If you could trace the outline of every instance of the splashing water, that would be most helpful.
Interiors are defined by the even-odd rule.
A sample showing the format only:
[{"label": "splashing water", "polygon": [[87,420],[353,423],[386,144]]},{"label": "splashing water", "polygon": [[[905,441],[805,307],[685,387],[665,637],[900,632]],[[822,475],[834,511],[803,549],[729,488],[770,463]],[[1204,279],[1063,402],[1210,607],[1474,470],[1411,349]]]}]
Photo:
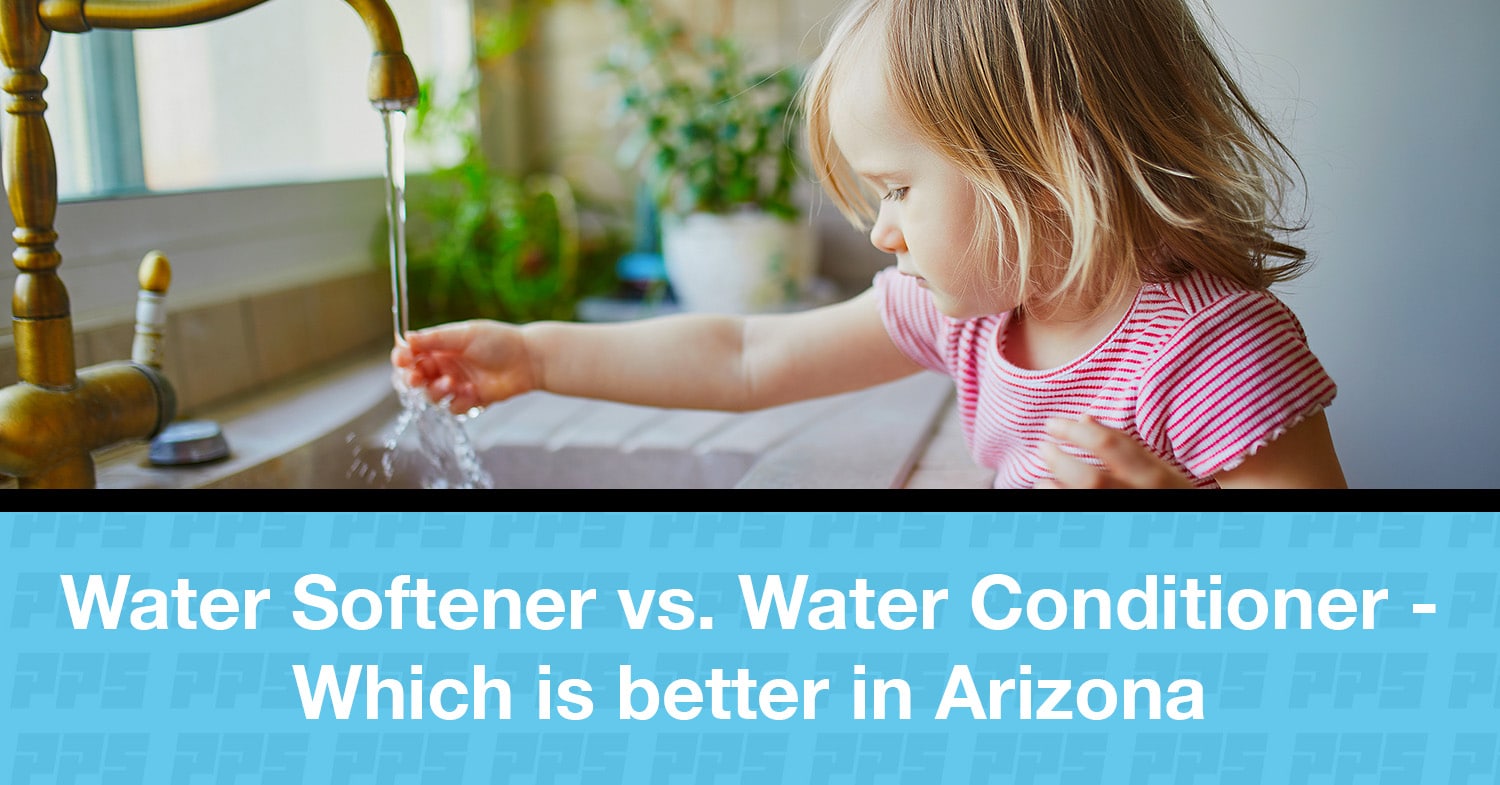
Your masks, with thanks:
[{"label": "splashing water", "polygon": [[[382,475],[388,480],[396,474],[396,456],[403,447],[408,450],[414,449],[424,488],[493,489],[493,481],[482,466],[464,426],[469,416],[453,416],[446,408],[446,401],[436,405],[427,400],[423,393],[398,383],[397,390],[403,405],[403,411],[385,442],[381,465]],[[416,443],[403,445],[402,440],[409,430],[415,433]]]},{"label": "splashing water", "polygon": [[[423,488],[490,489],[494,482],[482,466],[464,425],[470,415],[455,416],[447,410],[446,402],[432,404],[421,391],[411,389],[398,379],[394,385],[404,409],[384,442],[378,470],[357,456],[350,474],[357,473],[368,482],[373,482],[378,474],[387,484],[396,476],[399,468],[415,468]],[[407,284],[405,136],[406,114],[398,110],[382,110],[386,136],[386,190],[392,289],[392,308],[394,339],[399,344],[404,343],[409,329]]]}]

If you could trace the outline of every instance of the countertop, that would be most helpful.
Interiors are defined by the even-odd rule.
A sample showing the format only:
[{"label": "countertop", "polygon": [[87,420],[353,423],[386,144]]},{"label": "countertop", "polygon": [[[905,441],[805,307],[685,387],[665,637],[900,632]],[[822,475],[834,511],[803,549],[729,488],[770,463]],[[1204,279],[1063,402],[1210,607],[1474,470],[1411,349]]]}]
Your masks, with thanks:
[{"label": "countertop", "polygon": [[[992,473],[974,466],[962,443],[949,379],[924,373],[868,390],[743,414],[659,409],[533,393],[492,406],[464,427],[497,487],[626,488],[988,488]],[[145,443],[97,453],[99,488],[340,488],[433,487],[407,453],[418,453],[412,436],[392,445],[390,437],[402,409],[392,389],[387,354],[383,350],[236,403],[203,412],[201,417],[219,423],[232,452],[228,458],[196,467],[150,467]]]}]

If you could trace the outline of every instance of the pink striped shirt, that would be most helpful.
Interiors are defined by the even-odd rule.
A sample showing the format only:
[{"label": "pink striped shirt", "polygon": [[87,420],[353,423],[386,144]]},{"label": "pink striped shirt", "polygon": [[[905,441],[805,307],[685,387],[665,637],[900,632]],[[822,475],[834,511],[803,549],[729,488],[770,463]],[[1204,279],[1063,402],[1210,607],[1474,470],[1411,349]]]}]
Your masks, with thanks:
[{"label": "pink striped shirt", "polygon": [[[1127,432],[1203,487],[1216,487],[1213,475],[1231,469],[1304,418],[1331,404],[1337,387],[1308,347],[1304,330],[1290,309],[1268,292],[1247,290],[1209,274],[1195,273],[1175,282],[1143,286],[1126,316],[1107,337],[1081,357],[1057,369],[1031,370],[1017,367],[1003,357],[1009,313],[964,320],[947,318],[936,309],[928,292],[892,267],[874,277],[885,326],[897,348],[923,367],[949,375],[955,380],[958,406],[969,450],[979,465],[996,469],[995,487],[1029,487],[1050,476],[1038,450],[1047,440],[1043,424],[1054,415],[1076,418],[1087,413],[1103,424]],[[1093,457],[1074,452],[1097,466]]]}]

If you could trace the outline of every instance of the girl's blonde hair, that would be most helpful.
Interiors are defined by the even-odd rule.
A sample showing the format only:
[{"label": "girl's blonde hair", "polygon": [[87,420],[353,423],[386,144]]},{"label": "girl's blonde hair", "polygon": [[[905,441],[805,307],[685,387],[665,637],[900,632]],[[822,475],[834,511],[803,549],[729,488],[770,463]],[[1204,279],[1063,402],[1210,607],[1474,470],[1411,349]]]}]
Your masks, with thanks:
[{"label": "girl's blonde hair", "polygon": [[[1300,228],[1280,224],[1281,205],[1295,161],[1213,51],[1184,0],[855,0],[841,18],[805,87],[811,163],[841,211],[858,226],[875,218],[871,195],[853,174],[831,138],[829,105],[842,69],[861,45],[883,45],[888,53],[887,79],[893,107],[919,138],[958,167],[976,190],[979,247],[1001,249],[999,262],[1029,310],[1047,310],[1080,295],[1098,307],[1141,282],[1172,280],[1199,268],[1259,290],[1301,273],[1307,252],[1275,237]],[[1064,270],[1048,269],[1032,249],[1063,248],[1070,256]]]}]

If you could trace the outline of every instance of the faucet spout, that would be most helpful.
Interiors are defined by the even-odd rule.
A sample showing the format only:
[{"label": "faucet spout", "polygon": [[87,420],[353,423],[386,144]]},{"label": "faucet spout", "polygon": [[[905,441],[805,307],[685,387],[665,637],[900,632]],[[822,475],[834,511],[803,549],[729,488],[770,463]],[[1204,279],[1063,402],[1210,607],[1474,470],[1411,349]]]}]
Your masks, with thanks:
[{"label": "faucet spout", "polygon": [[372,104],[380,111],[404,110],[416,106],[419,96],[419,85],[413,66],[405,53],[400,31],[393,13],[385,0],[345,0],[365,22],[374,47],[367,84],[367,95]]},{"label": "faucet spout", "polygon": [[[52,31],[81,33],[94,29],[141,29],[179,27],[220,19],[262,4],[267,0],[40,0],[39,13],[43,26]],[[372,40],[373,52],[368,81],[368,98],[377,109],[386,111],[410,108],[418,102],[419,86],[413,67],[405,52],[398,24],[386,0],[345,0],[364,20]]]}]

